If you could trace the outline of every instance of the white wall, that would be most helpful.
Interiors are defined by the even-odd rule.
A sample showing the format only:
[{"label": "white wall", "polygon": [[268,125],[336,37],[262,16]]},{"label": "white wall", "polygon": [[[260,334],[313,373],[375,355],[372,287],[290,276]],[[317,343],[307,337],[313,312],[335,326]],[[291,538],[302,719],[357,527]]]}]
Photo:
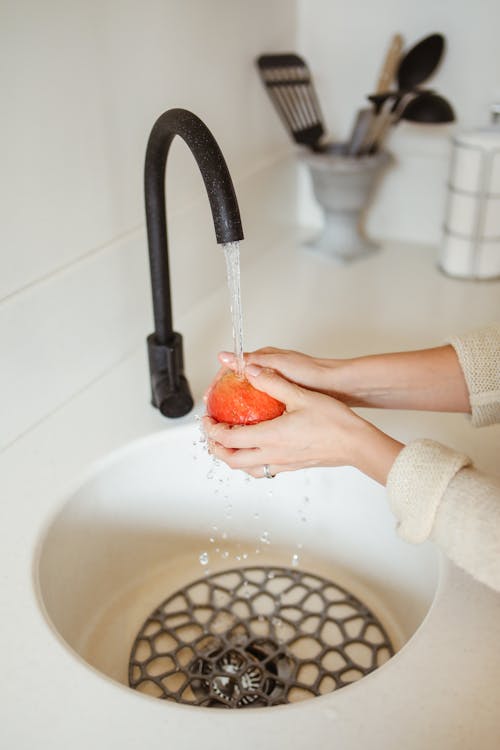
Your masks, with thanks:
[{"label": "white wall", "polygon": [[[174,105],[191,109],[207,123],[221,146],[236,185],[246,237],[245,254],[257,251],[272,238],[281,217],[266,210],[266,190],[272,190],[293,205],[291,195],[266,178],[269,165],[290,151],[255,73],[254,58],[264,49],[294,47],[296,30],[295,4],[284,0],[249,3],[243,0],[3,0],[0,39],[2,163],[0,189],[0,447],[7,444],[140,344],[152,329],[146,242],[144,232],[142,173],[147,136],[157,116]],[[182,313],[224,278],[223,254],[217,250],[202,181],[187,147],[177,138],[169,158],[167,184],[175,315]],[[251,196],[260,195],[263,203],[255,207]]]},{"label": "white wall", "polygon": [[[454,126],[419,126],[403,122],[395,129],[387,144],[396,159],[396,164],[383,182],[368,220],[368,229],[376,236],[435,244],[439,241],[442,224],[449,155],[449,137],[455,130],[486,124],[489,119],[489,104],[496,98],[500,101],[500,45],[497,38],[500,21],[500,3],[496,0],[346,0],[298,0],[299,48],[308,61],[315,78],[325,118],[332,138],[342,140],[347,136],[357,109],[367,101],[363,98],[375,87],[386,50],[392,35],[397,32],[403,34],[406,50],[429,33],[442,32],[447,38],[447,50],[442,65],[429,83],[450,100],[458,118]],[[310,198],[310,187],[307,181],[304,193],[304,221],[315,222],[318,218]]]}]

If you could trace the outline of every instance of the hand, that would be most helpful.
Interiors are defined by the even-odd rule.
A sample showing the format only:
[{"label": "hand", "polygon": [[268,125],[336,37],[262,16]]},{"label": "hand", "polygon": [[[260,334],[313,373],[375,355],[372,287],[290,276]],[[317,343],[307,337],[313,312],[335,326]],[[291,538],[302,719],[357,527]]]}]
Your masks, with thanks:
[{"label": "hand", "polygon": [[[330,373],[335,364],[335,360],[322,359],[309,356],[300,352],[270,347],[266,347],[244,355],[245,366],[254,364],[262,368],[270,368],[281,374],[284,378],[306,388],[321,392],[329,392],[328,383]],[[219,352],[218,358],[224,370],[228,368],[237,371],[237,361],[233,352]]]},{"label": "hand", "polygon": [[[455,351],[451,345],[428,349],[366,356],[349,359],[326,359],[310,357],[298,352],[269,348],[262,349],[245,355],[245,363],[272,368],[288,379],[306,388],[333,396],[349,406],[380,408],[426,410],[467,413],[471,411],[468,389]],[[236,370],[236,361],[232,353],[222,352],[219,356],[221,363]]]},{"label": "hand", "polygon": [[311,467],[353,465],[379,482],[385,483],[388,472],[397,455],[403,446],[354,413],[344,404],[329,396],[303,388],[286,380],[274,371],[249,364],[246,368],[246,375],[253,386],[268,393],[286,404],[286,411],[281,417],[254,425],[231,427],[204,417],[204,427],[212,454],[227,463],[231,468],[240,469],[255,477],[263,477],[263,465],[269,465],[271,474]]}]

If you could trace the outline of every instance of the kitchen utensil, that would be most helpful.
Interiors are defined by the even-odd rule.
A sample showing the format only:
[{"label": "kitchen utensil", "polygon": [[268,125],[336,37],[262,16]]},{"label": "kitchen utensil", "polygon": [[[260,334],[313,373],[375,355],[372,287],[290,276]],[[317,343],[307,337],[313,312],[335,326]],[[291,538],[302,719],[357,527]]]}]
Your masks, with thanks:
[{"label": "kitchen utensil", "polygon": [[281,54],[265,54],[258,57],[257,64],[261,78],[276,109],[285,126],[296,143],[307,146],[315,151],[321,150],[320,142],[325,133],[322,114],[311,74],[305,61],[298,55],[294,53],[285,53]]},{"label": "kitchen utensil", "polygon": [[455,120],[455,115],[453,109],[448,101],[441,96],[431,91],[424,91],[417,94],[406,103],[398,118],[414,122],[425,123],[448,123]]},{"label": "kitchen utensil", "polygon": [[403,37],[399,34],[395,34],[392,38],[382,66],[376,88],[375,96],[380,95],[380,101],[375,103],[375,109],[365,108],[358,110],[347,146],[347,151],[348,155],[354,156],[360,153],[364,150],[364,145],[371,140],[370,135],[373,129],[376,115],[388,95],[387,93],[382,93],[388,91],[395,76],[399,62],[403,43]]},{"label": "kitchen utensil", "polygon": [[[436,69],[443,55],[445,44],[443,34],[433,34],[421,40],[408,51],[401,60],[397,72],[398,92],[378,92],[368,97],[374,103],[375,115],[372,126],[361,149],[363,153],[376,151],[382,144],[391,126],[397,123],[405,113],[404,119],[411,119],[416,122],[451,122],[454,118],[453,111],[447,101],[428,91],[429,98],[421,100],[419,96],[412,94],[417,86],[424,82]],[[414,108],[406,109],[415,100]]]},{"label": "kitchen utensil", "polygon": [[381,70],[375,91],[375,93],[385,92],[389,90],[395,77],[399,66],[403,44],[403,38],[401,34],[395,34],[392,38]]},{"label": "kitchen utensil", "polygon": [[381,140],[381,135],[388,127],[391,121],[391,114],[395,109],[400,99],[400,95],[395,92],[387,92],[380,94],[370,95],[368,98],[373,102],[372,119],[371,125],[359,152],[364,154],[375,152],[377,143]]},{"label": "kitchen utensil", "polygon": [[373,124],[374,116],[374,112],[372,108],[365,108],[358,110],[356,117],[347,146],[347,154],[350,156],[357,156],[363,149],[364,145],[368,138]]},{"label": "kitchen utensil", "polygon": [[423,91],[421,92],[407,92],[401,96],[396,95],[396,99],[392,103],[386,116],[376,134],[370,148],[370,153],[374,153],[381,148],[390,127],[394,126],[402,119],[416,123],[439,124],[449,123],[455,120],[454,112],[449,102],[439,95],[432,91]]},{"label": "kitchen utensil", "polygon": [[398,87],[400,91],[406,91],[411,90],[418,86],[428,79],[436,69],[442,57],[445,46],[445,40],[443,35],[436,33],[424,38],[410,49],[402,58],[398,68],[397,75]]}]

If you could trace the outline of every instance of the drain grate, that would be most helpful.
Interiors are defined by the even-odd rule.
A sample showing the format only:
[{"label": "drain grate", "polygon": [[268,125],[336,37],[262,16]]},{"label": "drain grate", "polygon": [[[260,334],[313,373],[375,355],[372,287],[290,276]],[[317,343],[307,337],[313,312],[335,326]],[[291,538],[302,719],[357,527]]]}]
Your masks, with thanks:
[{"label": "drain grate", "polygon": [[310,573],[278,567],[246,567],[215,574],[191,583],[168,598],[153,611],[141,628],[132,647],[129,665],[129,686],[153,696],[191,705],[237,708],[277,705],[302,700],[331,692],[355,681],[379,667],[393,655],[394,651],[386,631],[373,613],[357,598],[336,584]]}]

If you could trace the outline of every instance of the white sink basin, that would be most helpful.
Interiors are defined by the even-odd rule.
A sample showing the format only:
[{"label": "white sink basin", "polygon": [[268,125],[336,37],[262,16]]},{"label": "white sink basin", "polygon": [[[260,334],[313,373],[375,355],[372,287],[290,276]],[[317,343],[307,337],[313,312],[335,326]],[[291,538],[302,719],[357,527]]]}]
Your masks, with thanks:
[{"label": "white sink basin", "polygon": [[[325,577],[349,590],[371,608],[385,627],[396,650],[402,649],[419,627],[433,603],[439,572],[438,556],[431,545],[410,546],[398,539],[382,488],[352,469],[312,470],[280,475],[273,480],[254,480],[214,463],[204,449],[197,424],[184,424],[135,442],[97,464],[52,520],[41,545],[37,564],[39,588],[46,617],[71,649],[101,673],[126,685],[130,648],[144,620],[156,606],[175,591],[205,574],[248,565],[279,565],[290,568],[294,554],[299,569]],[[208,552],[208,565],[199,561]],[[384,666],[369,679],[376,679]]]}]

